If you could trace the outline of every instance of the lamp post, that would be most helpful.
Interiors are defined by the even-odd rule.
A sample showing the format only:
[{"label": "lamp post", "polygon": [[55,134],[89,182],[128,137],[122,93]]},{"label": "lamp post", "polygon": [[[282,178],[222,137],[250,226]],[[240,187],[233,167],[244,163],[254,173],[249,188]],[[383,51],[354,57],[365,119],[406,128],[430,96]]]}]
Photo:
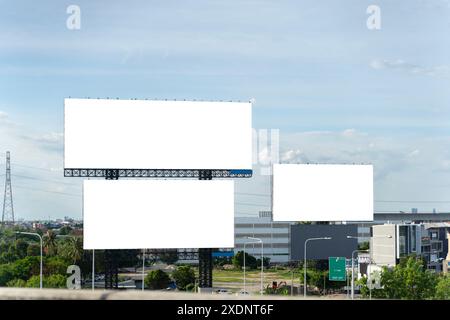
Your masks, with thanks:
[{"label": "lamp post", "polygon": [[244,256],[243,260],[244,268],[244,291],[246,291],[246,284],[245,257],[245,247],[246,243],[250,243],[248,244],[255,243],[261,243],[261,275],[260,294],[263,295],[263,274],[264,270],[263,251],[263,243],[262,239],[259,238],[249,237],[248,236],[243,238],[250,240],[255,240],[252,242],[244,242]]},{"label": "lamp post", "polygon": [[[354,254],[357,253],[361,252],[368,253],[371,251],[367,250],[355,250],[352,252],[351,261],[351,298],[353,301],[354,297]],[[372,238],[392,238],[391,234],[386,236],[372,236]],[[362,237],[348,236],[346,237],[349,239],[358,239]]]},{"label": "lamp post", "polygon": [[38,236],[40,241],[40,289],[44,288],[43,287],[43,275],[42,277],[43,269],[43,240],[41,235],[37,233],[25,232],[16,231],[17,234],[21,234],[28,235]]},{"label": "lamp post", "polygon": [[95,287],[95,279],[94,281],[95,273],[95,251],[96,250],[92,249],[92,291],[94,291]]},{"label": "lamp post", "polygon": [[352,252],[351,261],[351,298],[353,301],[354,297],[354,254],[357,253],[367,253],[370,251],[368,250],[355,250]]},{"label": "lamp post", "polygon": [[142,261],[142,291],[144,291],[145,287],[145,282],[144,284],[145,276],[145,249],[142,249],[142,256],[143,254]]},{"label": "lamp post", "polygon": [[307,269],[307,265],[306,261],[307,257],[307,244],[309,241],[324,240],[328,240],[333,239],[330,237],[321,237],[317,238],[309,238],[305,240],[304,247],[304,296],[306,299],[307,283],[306,279]]}]

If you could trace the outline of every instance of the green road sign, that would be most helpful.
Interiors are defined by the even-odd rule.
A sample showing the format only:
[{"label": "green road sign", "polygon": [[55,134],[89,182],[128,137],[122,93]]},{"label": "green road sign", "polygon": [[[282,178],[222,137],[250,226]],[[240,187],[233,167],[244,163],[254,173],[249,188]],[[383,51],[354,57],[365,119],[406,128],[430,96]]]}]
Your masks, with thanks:
[{"label": "green road sign", "polygon": [[346,258],[344,257],[329,257],[329,280],[332,281],[346,281]]}]

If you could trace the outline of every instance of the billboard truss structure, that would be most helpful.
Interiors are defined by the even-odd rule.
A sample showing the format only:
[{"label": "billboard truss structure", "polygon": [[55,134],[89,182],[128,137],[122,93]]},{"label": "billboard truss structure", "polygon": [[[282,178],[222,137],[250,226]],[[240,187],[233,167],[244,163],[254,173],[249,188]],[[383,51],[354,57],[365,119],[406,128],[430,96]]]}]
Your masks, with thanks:
[{"label": "billboard truss structure", "polygon": [[174,169],[170,170],[152,169],[76,169],[64,168],[64,177],[85,177],[113,179],[124,178],[199,178],[211,175],[211,178],[251,178],[253,170],[239,170],[235,169],[227,170],[192,170]]}]

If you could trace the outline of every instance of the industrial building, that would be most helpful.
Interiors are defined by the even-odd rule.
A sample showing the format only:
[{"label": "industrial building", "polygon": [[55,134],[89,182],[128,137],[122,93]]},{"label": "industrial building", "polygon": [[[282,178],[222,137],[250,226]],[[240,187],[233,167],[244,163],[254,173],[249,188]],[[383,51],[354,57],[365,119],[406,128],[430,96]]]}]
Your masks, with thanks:
[{"label": "industrial building", "polygon": [[246,239],[246,237],[251,237],[261,239],[263,243],[264,257],[270,258],[270,263],[288,263],[289,261],[290,226],[293,222],[273,222],[271,211],[260,211],[258,217],[235,217],[235,245],[234,252],[242,251],[246,242],[245,249],[247,253],[257,258],[261,257],[261,243],[249,243],[252,240]]}]

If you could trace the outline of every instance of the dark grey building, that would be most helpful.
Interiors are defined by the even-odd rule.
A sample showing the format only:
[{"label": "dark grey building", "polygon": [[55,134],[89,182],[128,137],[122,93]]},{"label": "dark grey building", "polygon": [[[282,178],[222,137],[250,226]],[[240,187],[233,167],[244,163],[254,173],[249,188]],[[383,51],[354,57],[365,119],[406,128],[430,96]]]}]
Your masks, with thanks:
[{"label": "dark grey building", "polygon": [[319,224],[295,224],[297,225],[291,225],[290,261],[295,261],[304,260],[304,245],[306,240],[310,238],[331,237],[331,240],[327,240],[309,241],[307,245],[307,259],[318,260],[324,260],[330,257],[343,257],[350,258],[353,251],[358,249],[358,242],[356,238],[348,239],[347,236],[357,237],[358,233],[358,226],[354,224],[350,225],[344,224],[325,225]]}]

